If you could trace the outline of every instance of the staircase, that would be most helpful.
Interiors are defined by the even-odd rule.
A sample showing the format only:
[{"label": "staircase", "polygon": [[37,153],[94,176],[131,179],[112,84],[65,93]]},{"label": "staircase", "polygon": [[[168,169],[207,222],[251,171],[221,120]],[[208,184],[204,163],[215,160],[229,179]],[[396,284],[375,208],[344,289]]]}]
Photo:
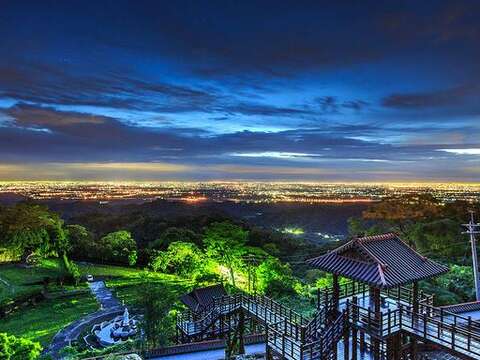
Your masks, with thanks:
[{"label": "staircase", "polygon": [[[334,359],[336,345],[343,336],[346,326],[353,326],[378,338],[385,339],[401,331],[413,335],[417,338],[434,344],[460,355],[480,360],[480,323],[453,313],[424,304],[416,314],[410,307],[401,305],[396,309],[381,313],[379,319],[372,310],[347,301],[345,310],[332,319],[331,305],[320,306],[314,317],[309,321],[301,315],[265,296],[254,296],[246,294],[218,297],[206,308],[195,314],[187,311],[178,317],[177,326],[187,337],[195,337],[204,334],[220,335],[229,331],[236,325],[228,316],[242,309],[246,315],[252,317],[265,326],[267,346],[288,360]],[[230,324],[224,320],[229,318]]]}]

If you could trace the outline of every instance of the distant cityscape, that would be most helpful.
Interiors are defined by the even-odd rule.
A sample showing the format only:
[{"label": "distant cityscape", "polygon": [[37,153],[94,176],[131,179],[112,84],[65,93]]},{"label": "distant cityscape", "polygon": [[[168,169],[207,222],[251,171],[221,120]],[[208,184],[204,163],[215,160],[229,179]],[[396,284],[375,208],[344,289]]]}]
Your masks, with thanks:
[{"label": "distant cityscape", "polygon": [[456,200],[462,200],[476,202],[480,200],[480,184],[433,183],[409,183],[405,184],[397,183],[388,184],[384,183],[289,183],[271,182],[65,182],[43,182],[0,182],[0,193],[3,197],[14,196],[29,198],[37,200],[77,200],[105,202],[123,200],[151,201],[159,199],[176,201],[195,202],[209,201],[220,202],[228,201],[237,202],[261,203],[366,203],[378,201],[382,198],[412,193],[430,193],[443,202],[450,202]]}]

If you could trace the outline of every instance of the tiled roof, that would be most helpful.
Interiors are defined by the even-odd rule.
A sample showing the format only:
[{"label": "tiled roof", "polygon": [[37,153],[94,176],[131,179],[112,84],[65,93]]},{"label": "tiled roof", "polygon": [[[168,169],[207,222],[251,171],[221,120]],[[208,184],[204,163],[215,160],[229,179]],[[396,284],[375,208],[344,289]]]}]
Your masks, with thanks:
[{"label": "tiled roof", "polygon": [[473,302],[463,303],[451,305],[443,306],[441,308],[446,311],[458,314],[463,313],[469,312],[476,311],[480,310],[480,301],[475,301]]},{"label": "tiled roof", "polygon": [[424,257],[411,248],[400,239],[397,234],[389,233],[386,234],[355,238],[344,245],[330,252],[319,257],[307,260],[307,263],[322,270],[342,276],[380,288],[390,288],[439,275],[448,271],[448,268]]},{"label": "tiled roof", "polygon": [[217,285],[195,289],[189,293],[181,296],[180,300],[193,311],[198,311],[207,306],[214,298],[223,296],[227,294],[223,286],[219,284]]}]

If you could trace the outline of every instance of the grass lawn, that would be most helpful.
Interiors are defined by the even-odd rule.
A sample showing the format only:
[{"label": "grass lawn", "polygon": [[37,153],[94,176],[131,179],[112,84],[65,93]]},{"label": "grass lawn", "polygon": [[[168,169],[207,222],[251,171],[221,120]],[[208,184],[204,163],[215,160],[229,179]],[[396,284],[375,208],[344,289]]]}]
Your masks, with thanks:
[{"label": "grass lawn", "polygon": [[164,274],[132,268],[116,266],[78,263],[82,275],[90,274],[96,277],[104,278],[106,284],[121,301],[128,305],[136,305],[138,298],[138,289],[146,282],[165,289],[165,291],[172,291],[180,295],[190,290],[193,284],[191,281],[182,279],[174,275]]},{"label": "grass lawn", "polygon": [[[51,294],[60,297],[43,301],[33,306],[23,307],[0,321],[0,331],[29,338],[35,341],[39,341],[43,346],[47,346],[53,337],[60,329],[74,321],[98,309],[98,304],[93,296],[85,289],[86,285],[84,281],[79,287],[68,286],[63,289],[74,290],[84,289],[84,291],[70,297],[59,296],[62,292],[56,284],[49,287]],[[167,291],[180,295],[190,290],[193,285],[191,281],[182,280],[176,276],[146,271],[139,269],[117,266],[77,263],[82,276],[90,274],[97,278],[103,278],[107,285],[118,298],[126,304],[135,306],[138,301],[139,288],[147,282]],[[58,274],[60,269],[58,260],[46,260],[33,268],[27,268],[16,265],[0,265],[0,288],[1,292],[0,300],[40,290],[43,285],[32,285],[31,282],[42,281],[45,276],[55,278]]]},{"label": "grass lawn", "polygon": [[54,278],[58,276],[60,269],[58,261],[54,260],[44,260],[38,265],[30,267],[24,267],[16,264],[0,265],[0,303],[6,300],[12,299],[16,297],[37,291],[41,289],[43,285],[34,285],[31,283],[40,282],[46,277]]},{"label": "grass lawn", "polygon": [[62,328],[72,322],[98,309],[98,304],[94,298],[90,293],[86,292],[77,295],[73,298],[58,298],[41,302],[34,306],[24,308],[8,316],[0,321],[0,332],[6,332],[11,334],[28,338],[32,340],[40,342],[43,346],[47,346],[55,334]]},{"label": "grass lawn", "polygon": [[191,281],[185,281],[173,276],[162,274],[150,274],[138,279],[113,279],[106,282],[107,286],[112,289],[117,298],[124,302],[125,304],[134,306],[138,304],[138,297],[140,286],[141,288],[147,281],[150,286],[154,286],[179,296],[191,290],[192,285],[193,285]]}]

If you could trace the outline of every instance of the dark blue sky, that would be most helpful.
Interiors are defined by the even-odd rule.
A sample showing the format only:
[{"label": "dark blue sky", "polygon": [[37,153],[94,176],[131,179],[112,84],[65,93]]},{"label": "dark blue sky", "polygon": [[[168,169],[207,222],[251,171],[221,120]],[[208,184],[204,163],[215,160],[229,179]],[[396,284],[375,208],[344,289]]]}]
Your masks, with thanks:
[{"label": "dark blue sky", "polygon": [[0,16],[0,179],[236,179],[346,181],[434,180],[439,181],[479,181],[480,175],[480,1],[251,1],[16,1],[3,1]]}]

